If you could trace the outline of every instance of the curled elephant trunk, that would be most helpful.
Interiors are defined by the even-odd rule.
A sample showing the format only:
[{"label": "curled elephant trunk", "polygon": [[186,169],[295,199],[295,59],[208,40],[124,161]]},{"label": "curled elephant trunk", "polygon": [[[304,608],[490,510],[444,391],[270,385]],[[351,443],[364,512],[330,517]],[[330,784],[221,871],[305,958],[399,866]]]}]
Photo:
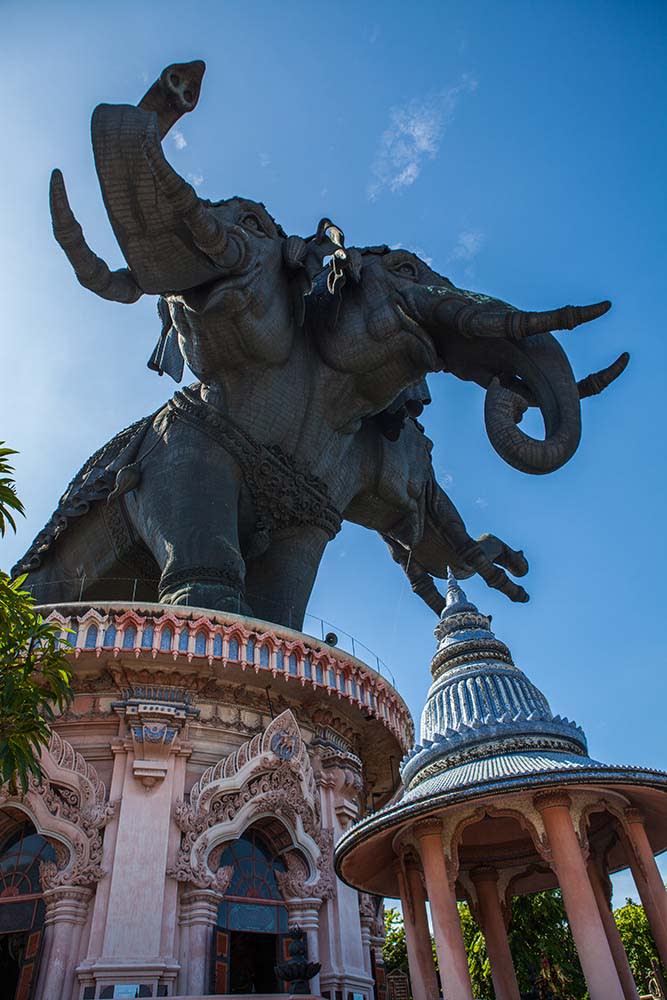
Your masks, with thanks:
[{"label": "curled elephant trunk", "polygon": [[519,379],[540,410],[545,426],[545,440],[533,438],[517,426],[529,404],[524,395],[502,385],[502,376],[493,378],[487,389],[485,404],[485,425],[490,442],[499,455],[509,464],[520,471],[530,474],[547,474],[558,469],[572,457],[580,443],[581,431],[580,398],[578,388],[566,355],[556,340],[549,334],[540,334],[510,348],[513,377]]},{"label": "curled elephant trunk", "polygon": [[[448,283],[426,289],[429,294],[428,312],[421,311],[422,323],[430,332],[444,368],[463,378],[474,380],[486,388],[485,421],[490,442],[504,460],[518,470],[531,474],[547,474],[563,466],[577,450],[581,435],[580,397],[595,391],[593,384],[583,386],[581,394],[565,353],[550,331],[572,328],[601,316],[611,307],[608,301],[586,306],[568,306],[544,312],[521,311],[499,300],[457,288]],[[517,426],[529,405],[539,406],[545,428],[544,440],[531,437]],[[594,383],[604,389],[602,378]]]}]

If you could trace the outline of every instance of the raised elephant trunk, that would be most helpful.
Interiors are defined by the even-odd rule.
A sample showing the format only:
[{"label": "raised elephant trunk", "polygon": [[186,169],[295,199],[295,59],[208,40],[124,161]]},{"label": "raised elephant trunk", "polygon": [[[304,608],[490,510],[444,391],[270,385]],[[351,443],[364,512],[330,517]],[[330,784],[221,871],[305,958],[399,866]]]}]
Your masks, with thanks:
[{"label": "raised elephant trunk", "polygon": [[171,168],[164,156],[160,141],[177,120],[196,106],[205,67],[202,61],[185,64],[174,64],[166,68],[138,105],[100,105],[94,110],[91,128],[96,167],[108,216],[129,267],[113,272],[88,246],[68,202],[61,172],[52,172],[50,198],[54,234],[73,266],[80,283],[109,300],[131,303],[143,293],[159,294],[182,291],[207,282],[243,272],[249,260],[247,239],[238,227],[224,227],[213,206],[198,197],[194,189]]}]

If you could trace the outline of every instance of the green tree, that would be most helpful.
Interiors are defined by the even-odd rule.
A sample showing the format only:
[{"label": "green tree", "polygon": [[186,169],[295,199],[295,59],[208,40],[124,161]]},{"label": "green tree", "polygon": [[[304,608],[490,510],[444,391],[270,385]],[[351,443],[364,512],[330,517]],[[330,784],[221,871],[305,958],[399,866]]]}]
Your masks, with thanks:
[{"label": "green tree", "polygon": [[494,994],[491,978],[490,966],[484,937],[467,903],[459,903],[458,907],[463,937],[468,959],[468,966],[474,996],[480,1000],[493,1000]]},{"label": "green tree", "polygon": [[614,911],[614,916],[624,948],[626,952],[633,976],[641,992],[647,985],[647,980],[652,970],[652,964],[655,963],[663,976],[667,978],[666,969],[661,965],[645,912],[643,907],[626,898],[626,904]]},{"label": "green tree", "polygon": [[565,911],[560,890],[556,889],[513,898],[511,920],[507,931],[520,991],[528,993],[534,989],[545,998],[552,997],[561,1000],[582,1000],[587,994],[585,982]]},{"label": "green tree", "polygon": [[397,909],[390,908],[385,910],[385,939],[382,950],[386,973],[398,970],[409,973],[407,951],[403,918]]},{"label": "green tree", "polygon": [[[35,608],[33,598],[23,588],[25,576],[13,580],[4,572],[0,571],[0,781],[9,783],[13,791],[19,784],[23,791],[27,790],[30,773],[41,778],[40,749],[48,744],[50,733],[49,724],[71,699],[70,674],[66,653],[68,645],[61,637],[58,625],[46,622]],[[13,469],[6,459],[14,453],[0,442],[0,535],[4,536],[7,525],[16,530],[13,513],[23,514],[23,506],[17,495],[13,477]]]}]

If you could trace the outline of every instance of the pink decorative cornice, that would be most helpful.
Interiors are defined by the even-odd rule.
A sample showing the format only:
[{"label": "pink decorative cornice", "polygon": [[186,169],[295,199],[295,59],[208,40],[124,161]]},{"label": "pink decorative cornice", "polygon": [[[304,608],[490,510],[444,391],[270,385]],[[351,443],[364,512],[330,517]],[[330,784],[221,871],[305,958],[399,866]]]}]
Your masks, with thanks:
[{"label": "pink decorative cornice", "polygon": [[390,683],[363,662],[339,650],[325,647],[312,637],[251,619],[189,609],[155,605],[139,609],[118,605],[68,605],[55,608],[48,614],[48,620],[58,622],[75,633],[69,636],[75,659],[92,656],[97,658],[169,660],[179,664],[201,663],[239,666],[242,671],[266,672],[287,682],[322,690],[330,696],[353,704],[368,717],[376,718],[397,738],[406,751],[412,744],[414,733],[410,711]]}]

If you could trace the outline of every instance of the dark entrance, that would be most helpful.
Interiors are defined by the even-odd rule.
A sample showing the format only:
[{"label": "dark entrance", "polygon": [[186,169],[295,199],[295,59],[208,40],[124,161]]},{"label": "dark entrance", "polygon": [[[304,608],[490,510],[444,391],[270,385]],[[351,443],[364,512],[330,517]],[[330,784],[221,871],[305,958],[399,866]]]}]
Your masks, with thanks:
[{"label": "dark entrance", "polygon": [[3,996],[10,998],[15,997],[25,954],[28,935],[24,933],[9,933],[0,935],[0,981]]},{"label": "dark entrance", "polygon": [[230,993],[275,993],[281,990],[275,975],[274,968],[278,960],[277,955],[278,935],[257,933],[244,931],[230,931]]}]

